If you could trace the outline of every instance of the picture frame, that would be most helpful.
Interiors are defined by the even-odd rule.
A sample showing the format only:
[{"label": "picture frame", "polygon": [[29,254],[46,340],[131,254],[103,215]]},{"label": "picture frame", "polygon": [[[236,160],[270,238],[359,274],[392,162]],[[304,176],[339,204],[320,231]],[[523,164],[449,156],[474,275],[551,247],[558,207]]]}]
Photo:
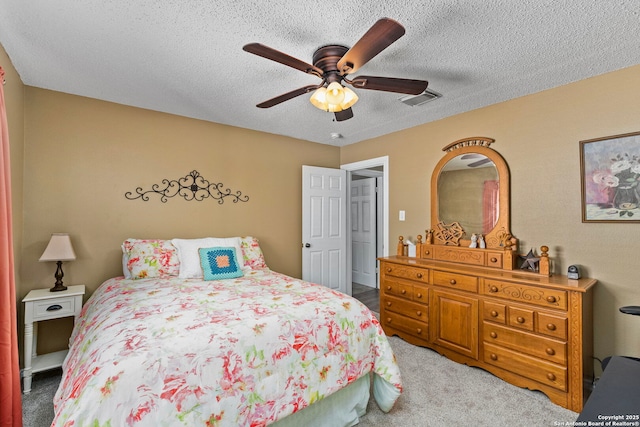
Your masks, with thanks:
[{"label": "picture frame", "polygon": [[580,141],[580,158],[582,205],[582,222],[615,223],[640,223],[640,132],[630,133]]}]

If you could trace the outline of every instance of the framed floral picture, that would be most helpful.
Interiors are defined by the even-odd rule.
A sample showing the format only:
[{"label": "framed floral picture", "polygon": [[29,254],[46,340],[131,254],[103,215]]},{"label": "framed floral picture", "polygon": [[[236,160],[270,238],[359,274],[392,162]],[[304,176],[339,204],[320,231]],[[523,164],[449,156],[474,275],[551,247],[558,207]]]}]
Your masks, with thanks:
[{"label": "framed floral picture", "polygon": [[582,222],[640,222],[640,132],[580,141],[580,150],[582,193]]}]

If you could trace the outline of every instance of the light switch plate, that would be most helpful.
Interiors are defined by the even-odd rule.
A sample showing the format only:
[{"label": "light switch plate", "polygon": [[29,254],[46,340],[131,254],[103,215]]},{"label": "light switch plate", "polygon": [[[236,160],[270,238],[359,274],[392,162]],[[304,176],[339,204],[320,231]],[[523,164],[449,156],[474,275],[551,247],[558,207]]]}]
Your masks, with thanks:
[{"label": "light switch plate", "polygon": [[405,221],[405,212],[404,210],[400,210],[399,213],[399,221]]}]

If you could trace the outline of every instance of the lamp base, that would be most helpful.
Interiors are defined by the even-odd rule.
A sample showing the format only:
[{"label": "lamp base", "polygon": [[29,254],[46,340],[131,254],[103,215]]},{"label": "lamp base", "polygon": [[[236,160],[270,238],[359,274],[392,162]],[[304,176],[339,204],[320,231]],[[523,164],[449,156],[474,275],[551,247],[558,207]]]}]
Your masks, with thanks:
[{"label": "lamp base", "polygon": [[49,290],[51,291],[49,292],[55,292],[67,290],[67,287],[63,285],[63,283],[62,279],[64,275],[62,269],[62,263],[61,261],[57,261],[57,268],[56,272],[54,276],[56,279],[55,286]]}]

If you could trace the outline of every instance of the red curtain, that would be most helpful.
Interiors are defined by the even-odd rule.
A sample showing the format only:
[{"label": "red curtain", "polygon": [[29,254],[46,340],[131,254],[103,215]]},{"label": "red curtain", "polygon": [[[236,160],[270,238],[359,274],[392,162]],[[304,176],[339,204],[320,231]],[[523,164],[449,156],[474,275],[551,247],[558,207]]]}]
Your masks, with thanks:
[{"label": "red curtain", "polygon": [[484,182],[483,197],[483,234],[489,233],[493,228],[497,220],[499,211],[499,182],[496,180],[488,180]]},{"label": "red curtain", "polygon": [[10,171],[9,138],[3,87],[4,71],[0,66],[0,213],[0,357],[0,426],[22,427],[22,410],[17,333],[17,322],[12,223],[11,186]]}]

